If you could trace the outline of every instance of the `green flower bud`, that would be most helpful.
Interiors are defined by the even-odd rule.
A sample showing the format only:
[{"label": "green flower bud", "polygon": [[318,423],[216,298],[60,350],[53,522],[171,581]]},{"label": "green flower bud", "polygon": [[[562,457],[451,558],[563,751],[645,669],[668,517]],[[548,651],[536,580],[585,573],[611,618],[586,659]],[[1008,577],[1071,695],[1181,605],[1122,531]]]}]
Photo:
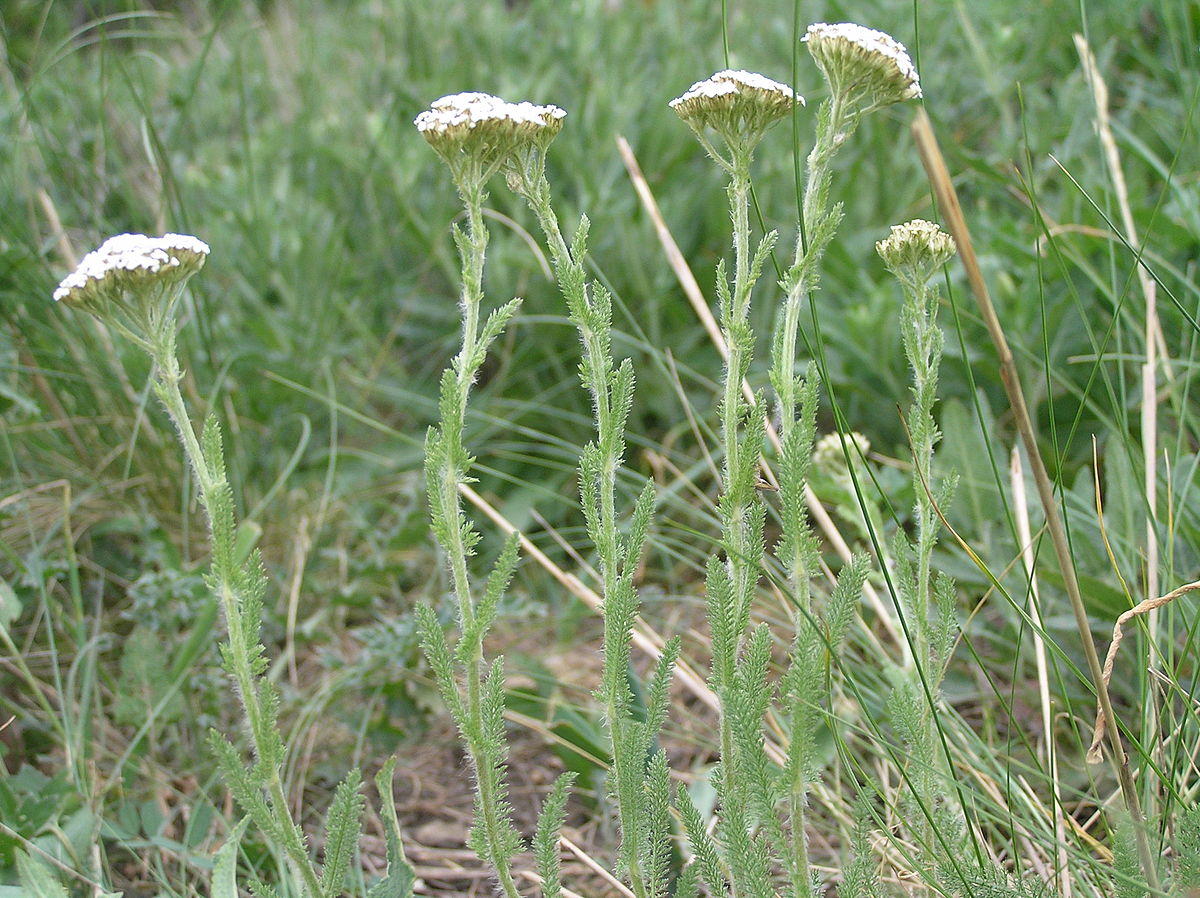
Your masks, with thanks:
[{"label": "green flower bud", "polygon": [[953,238],[933,222],[917,219],[902,224],[893,226],[889,236],[876,244],[876,249],[888,269],[903,283],[915,289],[922,288],[935,271],[947,263],[957,253]]}]

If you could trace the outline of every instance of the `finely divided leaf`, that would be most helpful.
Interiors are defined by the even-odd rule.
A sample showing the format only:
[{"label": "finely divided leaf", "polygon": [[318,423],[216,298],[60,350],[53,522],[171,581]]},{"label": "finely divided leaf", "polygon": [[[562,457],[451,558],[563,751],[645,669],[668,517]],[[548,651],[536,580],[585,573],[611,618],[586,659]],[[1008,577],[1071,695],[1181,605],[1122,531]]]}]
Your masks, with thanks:
[{"label": "finely divided leaf", "polygon": [[575,772],[566,772],[558,777],[544,802],[538,818],[533,843],[533,848],[538,873],[542,880],[542,898],[561,898],[561,867],[558,843],[560,833],[565,817],[565,808],[570,788],[575,778]]},{"label": "finely divided leaf", "polygon": [[359,789],[361,782],[361,773],[355,767],[338,786],[327,816],[324,867],[321,879],[322,898],[337,898],[342,892],[361,831],[361,820],[365,801]]}]

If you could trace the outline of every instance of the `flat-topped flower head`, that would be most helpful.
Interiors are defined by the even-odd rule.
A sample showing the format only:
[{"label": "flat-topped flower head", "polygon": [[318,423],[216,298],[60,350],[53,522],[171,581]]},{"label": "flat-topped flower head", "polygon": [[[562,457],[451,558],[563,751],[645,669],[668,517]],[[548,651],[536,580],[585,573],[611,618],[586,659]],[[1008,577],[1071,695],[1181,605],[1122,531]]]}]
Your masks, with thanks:
[{"label": "flat-topped flower head", "polygon": [[716,73],[706,80],[695,83],[681,96],[668,103],[685,122],[696,127],[718,130],[731,126],[736,127],[744,122],[763,122],[764,127],[790,114],[796,103],[804,105],[804,98],[787,85],[772,80],[760,74],[739,70],[725,70]]},{"label": "flat-topped flower head", "polygon": [[450,167],[456,178],[466,170],[475,169],[484,181],[503,164],[527,150],[534,149],[544,152],[562,128],[565,112],[557,106],[528,103],[511,103],[489,94],[478,92],[466,92],[447,96],[434,101],[429,109],[416,117],[414,124],[425,139]]},{"label": "flat-topped flower head", "polygon": [[184,281],[201,268],[209,252],[209,245],[190,235],[168,234],[158,238],[126,233],[109,238],[100,247],[86,255],[75,270],[62,281],[53,293],[54,300],[73,305],[83,305],[110,292],[169,285]]},{"label": "flat-topped flower head", "polygon": [[719,134],[733,152],[750,152],[770,126],[789,115],[797,104],[804,106],[805,100],[790,87],[759,74],[740,70],[724,70],[694,84],[683,94],[668,104],[696,134],[712,154],[706,132],[710,130]]},{"label": "flat-topped flower head", "polygon": [[62,281],[53,293],[54,300],[83,309],[103,320],[116,321],[124,329],[153,330],[170,319],[185,282],[202,267],[210,251],[208,244],[193,236],[169,233],[160,237],[126,233],[112,237],[84,257],[76,269]]},{"label": "flat-topped flower head", "polygon": [[803,40],[829,83],[832,93],[848,105],[865,105],[862,111],[920,97],[922,92],[917,72],[905,47],[888,34],[853,23],[826,24],[818,23],[809,26]]},{"label": "flat-topped flower head", "polygon": [[892,227],[889,236],[876,244],[876,249],[888,270],[903,282],[915,288],[923,287],[935,271],[947,263],[956,254],[956,246],[953,238],[936,224],[922,219],[916,219]]}]

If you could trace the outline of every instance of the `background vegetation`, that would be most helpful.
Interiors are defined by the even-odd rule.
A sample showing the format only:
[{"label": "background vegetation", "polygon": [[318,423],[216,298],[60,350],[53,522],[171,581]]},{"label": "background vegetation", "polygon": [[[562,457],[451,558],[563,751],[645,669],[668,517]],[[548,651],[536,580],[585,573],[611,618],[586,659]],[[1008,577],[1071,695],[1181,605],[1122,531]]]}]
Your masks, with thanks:
[{"label": "background vegetation", "polygon": [[[677,242],[706,291],[729,236],[720,177],[665,102],[726,63],[766,73],[817,99],[817,74],[806,57],[793,74],[793,5],[777,1],[537,0],[514,2],[39,3],[15,0],[0,10],[0,317],[0,623],[5,629],[0,721],[0,881],[12,881],[13,849],[30,841],[66,869],[125,891],[201,892],[231,812],[202,738],[210,725],[230,730],[233,705],[216,663],[217,616],[202,584],[206,547],[187,473],[167,421],[148,394],[145,360],[48,297],[83,252],[118,231],[195,233],[213,246],[181,341],[193,406],[221,415],[236,498],[276,582],[265,633],[284,694],[295,796],[323,792],[354,762],[371,766],[440,724],[412,629],[413,603],[448,607],[421,491],[421,437],[434,416],[437,378],[456,345],[456,262],[448,228],[458,206],[436,160],[410,124],[434,97],[471,88],[565,107],[569,119],[549,158],[563,221],[592,218],[591,260],[616,299],[617,353],[633,356],[640,383],[630,428],[630,467],[653,474],[667,500],[644,579],[648,616],[663,633],[700,623],[703,559],[714,550],[712,440],[719,359],[683,296],[616,151],[617,134],[631,143]],[[1197,347],[1200,151],[1192,123],[1200,81],[1200,7],[1191,2],[798,2],[799,22],[855,20],[894,33],[910,47],[1063,496],[1098,641],[1145,590],[1145,514],[1138,427],[1143,306],[1130,250],[1117,235],[1116,192],[1096,130],[1096,104],[1071,35],[1086,34],[1109,89],[1112,125],[1144,254],[1157,276],[1168,367],[1159,374],[1159,582],[1167,589],[1196,577],[1200,532],[1192,490],[1198,436],[1189,381]],[[1045,829],[1037,686],[1006,472],[1013,435],[992,351],[953,269],[949,293],[938,468],[962,476],[949,519],[990,570],[990,578],[947,538],[936,562],[959,580],[963,634],[945,685],[964,772],[1005,856],[1026,856],[1017,819]],[[521,294],[526,304],[482,376],[466,435],[485,472],[480,490],[555,561],[587,577],[573,470],[591,418],[575,377],[578,341],[528,234],[528,212],[497,190],[488,282],[496,303]],[[892,223],[934,212],[901,107],[871,118],[839,158],[835,187],[847,217],[827,258],[817,314],[832,392],[848,425],[872,440],[870,502],[885,533],[905,526],[913,504],[899,407],[908,404],[894,290],[871,248]],[[1196,798],[1196,606],[1185,599],[1164,616],[1154,650],[1141,634],[1126,643],[1114,689],[1148,769],[1142,780],[1153,813]],[[521,566],[507,620],[554,638],[508,641],[523,660],[526,724],[556,732],[567,764],[599,725],[586,678],[563,683],[561,670],[587,669],[596,631],[590,612],[528,561]],[[1075,634],[1048,550],[1037,561],[1048,613],[1060,786],[1075,821],[1071,862],[1084,872],[1108,862],[1108,833],[1092,814],[1114,792],[1107,770],[1082,764],[1092,711]],[[791,243],[796,212],[791,134],[782,126],[762,146],[754,175],[763,224]],[[889,689],[878,671],[862,667],[849,754],[870,765],[869,721]],[[831,480],[822,486],[852,539],[859,516],[852,497]],[[706,758],[690,737],[686,713],[674,748],[702,773]],[[808,151],[812,122],[800,119],[799,154]],[[835,818],[825,837],[849,838]]]}]

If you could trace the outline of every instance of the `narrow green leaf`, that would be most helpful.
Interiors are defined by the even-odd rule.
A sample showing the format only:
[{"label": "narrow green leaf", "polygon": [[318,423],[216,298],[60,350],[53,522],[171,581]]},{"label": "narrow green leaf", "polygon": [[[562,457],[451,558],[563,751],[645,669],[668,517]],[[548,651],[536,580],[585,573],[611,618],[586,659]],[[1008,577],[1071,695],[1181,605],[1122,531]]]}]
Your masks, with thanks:
[{"label": "narrow green leaf", "polygon": [[235,747],[221,734],[215,730],[210,730],[208,740],[210,748],[216,757],[218,766],[233,797],[254,822],[268,837],[281,842],[284,838],[278,827],[275,817],[263,796],[261,779],[256,776],[257,766],[247,768]]},{"label": "narrow green leaf", "polygon": [[323,898],[337,898],[341,895],[360,835],[364,800],[360,790],[361,772],[356,768],[351,770],[337,788],[327,816],[326,825],[326,841],[321,886]]},{"label": "narrow green leaf", "polygon": [[645,778],[641,813],[644,821],[643,832],[644,843],[640,848],[647,898],[662,898],[668,894],[668,883],[673,845],[671,839],[671,830],[669,769],[665,753],[658,751],[650,761]]},{"label": "narrow green leaf", "polygon": [[576,778],[574,772],[565,772],[558,777],[546,798],[538,817],[533,843],[533,849],[538,873],[542,880],[542,898],[561,898],[561,866],[558,842],[561,828],[565,819],[565,810],[570,788]]},{"label": "narrow green leaf", "polygon": [[461,726],[464,719],[464,711],[460,694],[454,677],[452,656],[440,623],[433,609],[423,604],[418,604],[415,609],[422,648],[435,677],[436,682],[443,699],[456,722]]},{"label": "narrow green leaf", "polygon": [[643,753],[649,753],[666,719],[670,705],[670,686],[675,665],[681,649],[681,639],[676,635],[666,643],[658,660],[649,686],[646,703],[646,719],[645,723],[646,743],[642,748]]},{"label": "narrow green leaf", "polygon": [[679,809],[685,832],[694,857],[694,864],[703,880],[708,886],[713,895],[720,896],[727,894],[726,875],[715,843],[709,834],[702,818],[686,789],[677,789],[676,805]]},{"label": "narrow green leaf", "polygon": [[1183,810],[1180,814],[1176,829],[1176,850],[1178,858],[1176,877],[1181,886],[1194,889],[1200,887],[1200,804]]},{"label": "narrow green leaf", "polygon": [[519,562],[520,539],[518,533],[514,532],[506,539],[505,544],[488,578],[483,595],[476,609],[476,614],[471,626],[464,632],[463,640],[466,645],[474,645],[485,637],[492,623],[499,603],[507,590]]},{"label": "narrow green leaf", "polygon": [[623,564],[622,575],[630,578],[640,563],[646,537],[653,516],[657,495],[657,491],[653,481],[648,479],[639,495],[630,519],[630,525],[626,537],[623,552]]},{"label": "narrow green leaf", "polygon": [[375,784],[381,801],[381,816],[383,821],[386,841],[387,869],[385,876],[369,889],[366,898],[411,898],[416,878],[415,871],[406,858],[393,793],[393,778],[397,760],[393,755],[383,766],[375,778]]}]

